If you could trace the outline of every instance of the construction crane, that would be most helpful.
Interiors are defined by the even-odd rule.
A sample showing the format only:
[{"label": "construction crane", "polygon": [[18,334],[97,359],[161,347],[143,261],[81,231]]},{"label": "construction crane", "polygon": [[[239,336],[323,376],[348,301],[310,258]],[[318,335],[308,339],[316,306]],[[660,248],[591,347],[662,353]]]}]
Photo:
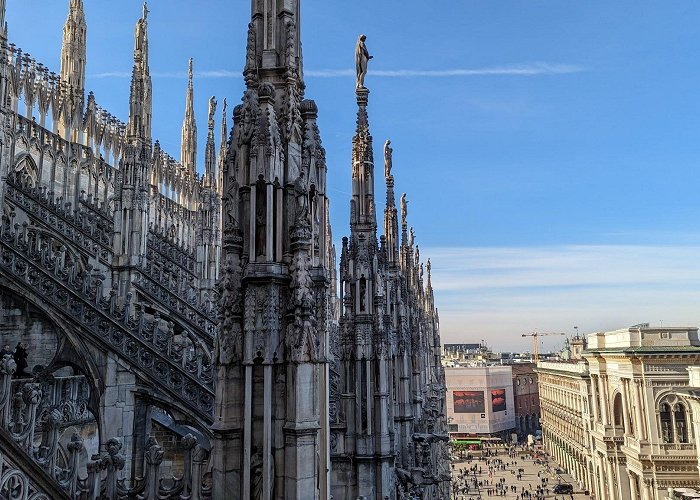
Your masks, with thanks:
[{"label": "construction crane", "polygon": [[538,338],[542,336],[561,335],[565,335],[565,333],[557,332],[539,332],[535,331],[527,334],[522,334],[522,337],[533,337],[533,355],[534,363],[537,363],[539,359],[538,353],[538,349],[539,343]]}]

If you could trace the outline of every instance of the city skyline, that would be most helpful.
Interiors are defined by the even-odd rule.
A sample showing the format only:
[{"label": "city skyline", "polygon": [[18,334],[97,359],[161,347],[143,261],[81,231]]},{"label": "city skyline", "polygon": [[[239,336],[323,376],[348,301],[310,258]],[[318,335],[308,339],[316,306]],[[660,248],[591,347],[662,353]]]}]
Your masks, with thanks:
[{"label": "city skyline", "polygon": [[[319,123],[328,158],[332,224],[336,245],[348,232],[350,149],[354,126],[352,53],[357,34],[365,32],[372,59],[366,83],[371,92],[368,110],[379,164],[381,142],[392,139],[397,193],[408,192],[409,225],[415,225],[422,256],[433,262],[433,278],[444,343],[486,340],[493,348],[529,350],[532,342],[519,336],[533,330],[589,333],[643,323],[697,325],[700,273],[693,265],[700,250],[695,164],[700,156],[697,87],[700,75],[693,65],[692,50],[700,41],[700,31],[692,22],[700,8],[688,0],[671,5],[597,2],[564,7],[550,1],[536,4],[474,2],[440,8],[440,22],[423,22],[438,16],[437,11],[419,2],[355,2],[350,10],[312,0],[304,5],[306,92],[319,103]],[[205,10],[181,1],[155,2],[150,2],[151,67],[154,84],[154,136],[169,153],[178,158],[180,127],[183,119],[188,57],[194,57],[196,114],[199,122],[199,171],[203,166],[206,103],[212,94],[234,106],[242,92],[245,36],[248,2],[211,1]],[[87,89],[94,91],[99,103],[124,120],[127,115],[134,24],[140,14],[140,0],[117,6],[87,3],[88,42]],[[58,72],[61,29],[68,2],[29,0],[8,9],[9,39]],[[43,10],[33,30],[20,30],[22,17]],[[378,211],[382,214],[383,184],[378,181]]]}]

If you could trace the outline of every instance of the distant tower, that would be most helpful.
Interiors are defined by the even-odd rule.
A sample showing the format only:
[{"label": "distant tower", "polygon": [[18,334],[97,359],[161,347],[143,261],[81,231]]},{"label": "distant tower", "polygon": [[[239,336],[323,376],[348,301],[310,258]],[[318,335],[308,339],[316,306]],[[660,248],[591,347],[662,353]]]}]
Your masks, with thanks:
[{"label": "distant tower", "polygon": [[183,122],[181,140],[181,164],[187,171],[196,172],[197,136],[197,129],[194,111],[193,82],[193,61],[191,57],[189,60],[188,79],[188,86],[186,96],[186,101],[185,114]]},{"label": "distant tower", "polygon": [[136,24],[135,37],[134,64],[130,92],[130,110],[125,148],[115,188],[114,209],[115,234],[113,242],[114,256],[115,280],[118,284],[118,297],[125,298],[132,288],[132,282],[137,281],[136,269],[143,264],[143,260],[146,253],[147,224],[149,208],[149,187],[151,176],[151,141],[152,89],[148,63],[147,6],[144,2],[142,16]]},{"label": "distant tower", "polygon": [[135,33],[134,64],[132,72],[132,77],[130,93],[130,110],[127,131],[127,139],[131,142],[142,141],[150,145],[151,141],[152,109],[152,84],[149,70],[148,55],[147,17],[148,13],[147,3],[143,2],[143,15],[136,24]]},{"label": "distant tower", "polygon": [[68,16],[63,29],[63,37],[61,55],[61,70],[60,72],[61,80],[80,92],[84,94],[85,82],[86,54],[86,37],[87,29],[83,6],[83,0],[70,0],[70,4]]},{"label": "distant tower", "polygon": [[242,103],[234,109],[234,124],[223,174],[223,239],[220,318],[216,358],[217,376],[212,469],[215,498],[248,498],[314,500],[329,497],[328,344],[331,271],[325,155],[317,125],[317,107],[313,101],[305,100],[299,38],[300,0],[252,3],[244,75],[247,84]]},{"label": "distant tower", "polygon": [[[356,133],[352,141],[352,193],[350,213],[350,238],[343,238],[340,267],[341,290],[344,306],[341,317],[340,380],[343,408],[342,413],[347,416],[346,429],[340,439],[344,442],[340,448],[352,459],[346,461],[337,456],[333,466],[333,497],[354,498],[361,496],[374,499],[395,498],[393,471],[395,461],[393,439],[394,428],[393,383],[390,364],[392,349],[385,320],[387,275],[386,260],[377,242],[377,223],[374,193],[374,172],[373,141],[370,131],[367,110],[369,90],[362,85],[355,88],[358,108]],[[387,205],[390,216],[393,193],[393,178],[389,172],[385,172],[390,189]],[[389,234],[394,226],[389,222]],[[382,238],[385,249],[387,239]]]}]

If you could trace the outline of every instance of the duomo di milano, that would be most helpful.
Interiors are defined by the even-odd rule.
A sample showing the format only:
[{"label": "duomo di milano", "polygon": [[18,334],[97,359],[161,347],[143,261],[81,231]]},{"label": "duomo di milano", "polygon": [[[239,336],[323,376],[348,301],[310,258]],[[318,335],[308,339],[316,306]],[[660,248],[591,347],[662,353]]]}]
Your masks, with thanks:
[{"label": "duomo di milano", "polygon": [[[243,73],[247,87],[229,130],[226,102],[221,102],[219,131],[215,130],[216,99],[210,99],[203,176],[196,170],[196,132],[191,65],[179,163],[152,138],[152,86],[149,71],[148,9],[145,4],[136,25],[128,115],[124,123],[98,105],[98,97],[85,90],[86,28],[83,0],[69,0],[59,73],[55,73],[15,45],[4,29],[0,54],[0,362],[0,499],[371,499],[449,498],[443,370],[440,364],[440,337],[428,262],[425,271],[407,221],[406,197],[395,200],[390,144],[385,143],[383,159],[386,200],[382,232],[378,237],[375,204],[375,168],[364,81],[369,56],[361,36],[356,47],[358,124],[352,142],[352,193],[349,237],[343,238],[338,268],[331,236],[326,179],[328,170],[317,124],[317,104],[305,97],[299,29],[299,0],[253,0]],[[26,348],[30,356],[17,362],[9,354]],[[0,26],[5,26],[6,0],[0,0]]]}]

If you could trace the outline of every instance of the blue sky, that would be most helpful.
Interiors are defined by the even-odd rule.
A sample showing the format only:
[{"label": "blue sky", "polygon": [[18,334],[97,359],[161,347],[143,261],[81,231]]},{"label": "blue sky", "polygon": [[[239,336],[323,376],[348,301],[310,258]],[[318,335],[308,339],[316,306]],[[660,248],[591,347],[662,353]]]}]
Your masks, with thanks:
[{"label": "blue sky", "polygon": [[[328,158],[333,230],[337,241],[348,232],[351,140],[355,124],[353,53],[357,35],[365,32],[372,59],[366,85],[371,90],[369,111],[377,162],[385,139],[392,138],[397,193],[408,192],[409,216],[424,258],[431,257],[444,342],[486,340],[497,349],[527,349],[530,344],[519,335],[535,329],[568,332],[613,329],[641,322],[700,325],[700,204],[698,200],[700,149],[700,70],[696,55],[700,42],[700,3],[692,0],[657,1],[465,0],[454,2],[395,0],[346,2],[305,0],[301,9],[307,96],[316,100],[320,110],[319,123]],[[178,157],[189,56],[195,59],[195,93],[202,164],[208,96],[227,97],[231,108],[242,96],[245,33],[251,2],[238,0],[154,0],[149,3],[150,64],[154,89],[153,135],[173,157]],[[113,2],[85,0],[88,26],[87,85],[101,105],[126,121],[135,23],[141,12],[140,0]],[[7,17],[10,40],[56,71],[60,69],[60,39],[69,0],[9,0]]]}]

